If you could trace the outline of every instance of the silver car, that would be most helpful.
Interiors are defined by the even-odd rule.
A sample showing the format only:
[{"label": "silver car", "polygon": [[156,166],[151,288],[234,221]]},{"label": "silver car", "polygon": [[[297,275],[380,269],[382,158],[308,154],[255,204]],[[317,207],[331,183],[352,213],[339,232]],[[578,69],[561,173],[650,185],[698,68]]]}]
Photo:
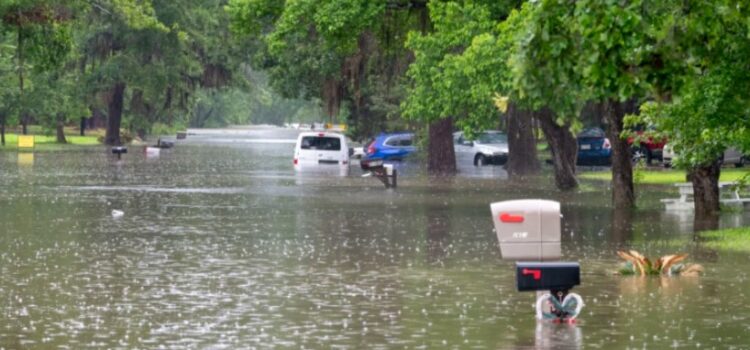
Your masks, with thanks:
[{"label": "silver car", "polygon": [[453,134],[455,152],[458,163],[472,163],[476,166],[482,166],[490,164],[501,165],[506,164],[508,157],[508,146],[507,135],[499,131],[492,130],[479,133],[473,141],[464,136],[463,132],[457,132]]},{"label": "silver car", "polygon": [[[728,147],[724,152],[721,159],[723,164],[731,164],[738,168],[743,166],[744,164],[748,164],[750,161],[747,156],[745,156],[739,151],[732,147]],[[677,157],[670,144],[666,144],[663,149],[663,163],[664,167],[671,167],[673,159]]]}]

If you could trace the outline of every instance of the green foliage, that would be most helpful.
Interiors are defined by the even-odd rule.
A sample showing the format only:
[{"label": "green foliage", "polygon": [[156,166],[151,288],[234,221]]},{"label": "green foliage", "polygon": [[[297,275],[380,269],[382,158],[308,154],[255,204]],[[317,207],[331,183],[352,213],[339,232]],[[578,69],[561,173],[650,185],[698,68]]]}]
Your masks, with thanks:
[{"label": "green foliage", "polygon": [[465,4],[454,2],[429,2],[429,9],[434,31],[428,33],[410,32],[405,46],[414,51],[414,61],[410,66],[407,75],[411,82],[402,106],[404,116],[411,119],[428,122],[447,117],[454,117],[459,125],[482,125],[495,114],[492,98],[499,85],[497,74],[503,72],[496,70],[503,65],[502,56],[497,56],[495,37],[491,34],[494,24],[486,7],[469,3]]},{"label": "green foliage", "polygon": [[507,48],[511,53],[508,63],[510,71],[507,80],[512,83],[508,92],[512,100],[532,110],[538,110],[545,107],[552,109],[561,120],[573,124],[577,123],[580,110],[587,97],[581,83],[582,79],[578,64],[584,58],[580,48],[580,37],[575,31],[575,7],[566,1],[544,0],[525,3],[520,11],[514,11],[508,19],[501,26],[501,36],[505,37]]},{"label": "green foliage", "polygon": [[[641,106],[641,116],[631,116],[627,122],[631,124],[653,124],[661,134],[656,136],[666,136],[676,153],[681,156],[675,161],[675,166],[686,168],[698,167],[711,163],[728,147],[735,147],[746,152],[750,151],[750,90],[750,27],[746,24],[750,10],[739,1],[727,0],[717,0],[709,2],[698,2],[687,5],[679,3],[673,4],[672,12],[681,15],[665,22],[672,35],[663,37],[664,45],[670,47],[680,66],[672,67],[670,71],[679,78],[670,80],[671,88],[668,98],[655,100]],[[713,15],[713,11],[722,14],[718,17]]]},{"label": "green foliage", "polygon": [[637,69],[649,54],[649,39],[643,11],[644,5],[642,0],[622,2],[591,0],[575,1],[575,13],[572,19],[576,32],[580,37],[580,46],[578,50],[581,54],[579,68],[584,86],[588,87],[592,98],[599,101],[613,100],[622,102],[634,97],[643,95],[645,88],[641,70]]}]

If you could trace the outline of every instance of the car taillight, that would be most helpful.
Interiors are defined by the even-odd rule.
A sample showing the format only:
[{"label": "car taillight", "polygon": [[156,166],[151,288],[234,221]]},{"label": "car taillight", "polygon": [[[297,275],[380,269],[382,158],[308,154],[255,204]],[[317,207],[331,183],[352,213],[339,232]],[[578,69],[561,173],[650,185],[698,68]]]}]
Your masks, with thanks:
[{"label": "car taillight", "polygon": [[298,164],[298,160],[299,159],[295,158],[293,160],[294,165],[297,165]]},{"label": "car taillight", "polygon": [[367,151],[368,154],[374,154],[376,151],[376,149],[373,141],[373,143],[368,146]]},{"label": "car taillight", "polygon": [[611,149],[611,145],[609,139],[607,138],[605,138],[603,144],[603,149]]}]

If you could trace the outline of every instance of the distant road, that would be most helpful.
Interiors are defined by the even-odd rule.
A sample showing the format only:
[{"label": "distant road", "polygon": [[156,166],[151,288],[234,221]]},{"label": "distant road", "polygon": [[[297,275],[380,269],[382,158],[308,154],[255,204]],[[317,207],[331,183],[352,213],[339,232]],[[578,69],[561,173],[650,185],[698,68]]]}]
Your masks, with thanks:
[{"label": "distant road", "polygon": [[299,133],[305,131],[269,125],[259,125],[257,126],[243,126],[224,128],[189,128],[187,131],[189,141],[193,141],[213,143],[263,143],[268,144],[273,143],[294,144]]}]

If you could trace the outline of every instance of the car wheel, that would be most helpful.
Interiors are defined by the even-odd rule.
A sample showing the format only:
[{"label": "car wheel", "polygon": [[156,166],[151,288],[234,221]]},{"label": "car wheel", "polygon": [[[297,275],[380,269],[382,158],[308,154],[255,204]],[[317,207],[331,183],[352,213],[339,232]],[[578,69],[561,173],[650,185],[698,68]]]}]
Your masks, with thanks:
[{"label": "car wheel", "polygon": [[647,165],[651,165],[654,158],[651,152],[648,148],[644,147],[642,147],[644,155],[645,155]]},{"label": "car wheel", "polygon": [[477,154],[475,157],[474,161],[474,165],[477,166],[483,166],[487,165],[487,160],[485,156],[481,154]]},{"label": "car wheel", "polygon": [[631,159],[633,164],[637,164],[638,162],[646,157],[646,152],[644,152],[645,147],[635,147],[631,148]]}]

